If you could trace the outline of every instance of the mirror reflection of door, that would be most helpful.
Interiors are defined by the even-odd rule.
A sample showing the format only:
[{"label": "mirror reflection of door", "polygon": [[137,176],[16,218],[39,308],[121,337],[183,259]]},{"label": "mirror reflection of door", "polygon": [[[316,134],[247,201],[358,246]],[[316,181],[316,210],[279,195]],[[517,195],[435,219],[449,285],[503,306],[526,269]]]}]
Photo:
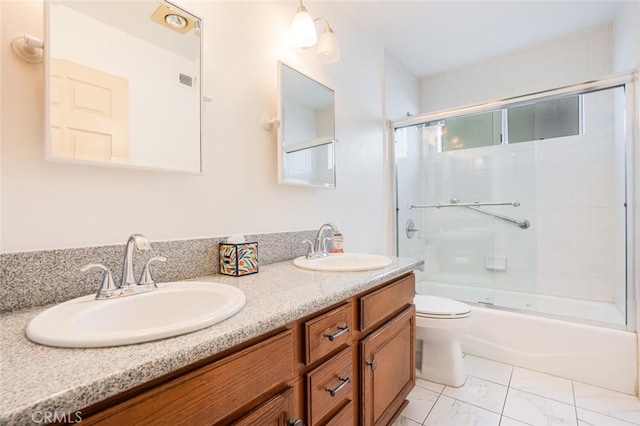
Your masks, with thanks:
[{"label": "mirror reflection of door", "polygon": [[53,156],[117,163],[127,163],[129,145],[128,137],[129,97],[129,83],[126,79],[95,69],[62,59],[51,58],[50,66],[51,72],[50,117],[51,143]]},{"label": "mirror reflection of door", "polygon": [[[84,165],[128,167],[197,173],[201,172],[201,63],[202,21],[176,5],[163,0],[127,0],[109,1],[47,0],[45,5],[47,20],[48,47],[45,51],[45,88],[50,122],[46,123],[45,158],[50,161],[80,162]],[[167,14],[181,17],[177,27],[170,26],[165,18]]]}]

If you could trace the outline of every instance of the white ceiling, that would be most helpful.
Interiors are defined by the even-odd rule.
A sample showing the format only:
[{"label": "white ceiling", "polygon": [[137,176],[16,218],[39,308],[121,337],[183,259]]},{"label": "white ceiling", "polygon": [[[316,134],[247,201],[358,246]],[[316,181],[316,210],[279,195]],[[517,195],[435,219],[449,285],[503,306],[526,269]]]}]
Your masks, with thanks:
[{"label": "white ceiling", "polygon": [[[419,78],[449,70],[531,46],[541,44],[573,33],[592,28],[612,21],[621,2],[616,0],[592,0],[588,1],[572,0],[510,0],[504,1],[482,0],[415,0],[411,1],[361,1],[341,2],[340,6],[364,29],[380,40],[392,54]],[[339,31],[335,29],[339,40]]]}]

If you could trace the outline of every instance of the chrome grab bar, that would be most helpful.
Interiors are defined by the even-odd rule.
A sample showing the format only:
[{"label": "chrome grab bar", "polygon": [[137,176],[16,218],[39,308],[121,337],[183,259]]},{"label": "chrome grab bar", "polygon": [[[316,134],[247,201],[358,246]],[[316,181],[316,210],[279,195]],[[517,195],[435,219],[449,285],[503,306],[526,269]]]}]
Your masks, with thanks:
[{"label": "chrome grab bar", "polygon": [[522,229],[526,229],[530,227],[530,222],[527,220],[521,220],[515,219],[492,212],[482,209],[475,207],[468,206],[468,208],[503,220],[516,224]]},{"label": "chrome grab bar", "polygon": [[441,203],[433,205],[411,205],[409,209],[418,208],[435,208],[460,207],[469,207],[492,206],[496,206],[509,205],[515,207],[519,207],[521,203],[517,201],[511,202],[472,202],[462,203],[455,201],[458,198],[452,198],[450,203]]},{"label": "chrome grab bar", "polygon": [[511,218],[503,215],[479,208],[479,206],[491,206],[510,205],[514,207],[519,207],[521,203],[517,201],[511,202],[480,202],[462,203],[456,198],[452,198],[449,204],[423,205],[411,205],[410,209],[415,208],[432,208],[455,207],[466,207],[472,210],[516,224],[522,229],[526,229],[530,227],[530,222],[527,220],[520,220]]}]

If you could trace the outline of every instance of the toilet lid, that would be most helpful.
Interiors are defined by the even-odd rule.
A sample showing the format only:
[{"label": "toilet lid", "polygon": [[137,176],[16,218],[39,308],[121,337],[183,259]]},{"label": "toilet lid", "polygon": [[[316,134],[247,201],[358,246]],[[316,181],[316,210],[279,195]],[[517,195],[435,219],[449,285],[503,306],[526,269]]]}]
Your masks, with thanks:
[{"label": "toilet lid", "polygon": [[447,317],[463,315],[468,315],[471,311],[471,307],[464,303],[452,299],[435,296],[425,295],[416,295],[414,298],[414,303],[416,306],[416,311],[417,315],[432,316],[445,316]]}]

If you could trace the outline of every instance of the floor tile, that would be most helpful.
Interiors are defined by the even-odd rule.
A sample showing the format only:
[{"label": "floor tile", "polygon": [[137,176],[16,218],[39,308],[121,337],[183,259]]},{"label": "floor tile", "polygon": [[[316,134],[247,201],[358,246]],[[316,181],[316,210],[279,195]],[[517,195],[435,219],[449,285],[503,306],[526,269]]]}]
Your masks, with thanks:
[{"label": "floor tile", "polygon": [[530,423],[526,423],[518,420],[512,419],[508,417],[502,416],[500,422],[500,426],[531,426],[531,424]]},{"label": "floor tile", "polygon": [[455,388],[447,386],[444,390],[442,394],[450,397],[500,414],[504,406],[508,388],[505,386],[482,379],[474,377],[468,376],[464,385],[458,388]]},{"label": "floor tile", "polygon": [[564,425],[576,425],[577,421],[574,406],[515,389],[510,388],[507,397],[503,414],[508,417],[535,425],[545,425],[549,426]]},{"label": "floor tile", "polygon": [[614,418],[606,415],[583,409],[584,408],[577,408],[578,422],[578,426],[631,426],[638,425],[638,423],[632,423]]},{"label": "floor tile", "polygon": [[637,424],[640,424],[640,400],[635,396],[608,390],[581,383],[574,382],[574,389],[577,406],[583,408],[599,413]]},{"label": "floor tile", "polygon": [[508,385],[510,380],[513,368],[512,366],[498,362],[466,354],[464,357],[464,361],[465,371],[467,375],[480,378],[503,385]]},{"label": "floor tile", "polygon": [[421,423],[416,422],[403,416],[399,416],[394,422],[391,426],[421,426]]},{"label": "floor tile", "polygon": [[573,386],[571,380],[566,379],[543,373],[518,367],[514,367],[513,373],[511,378],[510,387],[569,404],[574,404]]},{"label": "floor tile", "polygon": [[416,378],[416,386],[417,386],[430,390],[439,394],[442,392],[445,387],[445,385],[418,378]]},{"label": "floor tile", "polygon": [[484,409],[441,395],[423,425],[427,426],[499,426],[500,415]]},{"label": "floor tile", "polygon": [[425,419],[434,405],[439,396],[438,393],[416,386],[410,393],[408,397],[409,403],[402,412],[401,416],[420,423],[422,423]]}]

